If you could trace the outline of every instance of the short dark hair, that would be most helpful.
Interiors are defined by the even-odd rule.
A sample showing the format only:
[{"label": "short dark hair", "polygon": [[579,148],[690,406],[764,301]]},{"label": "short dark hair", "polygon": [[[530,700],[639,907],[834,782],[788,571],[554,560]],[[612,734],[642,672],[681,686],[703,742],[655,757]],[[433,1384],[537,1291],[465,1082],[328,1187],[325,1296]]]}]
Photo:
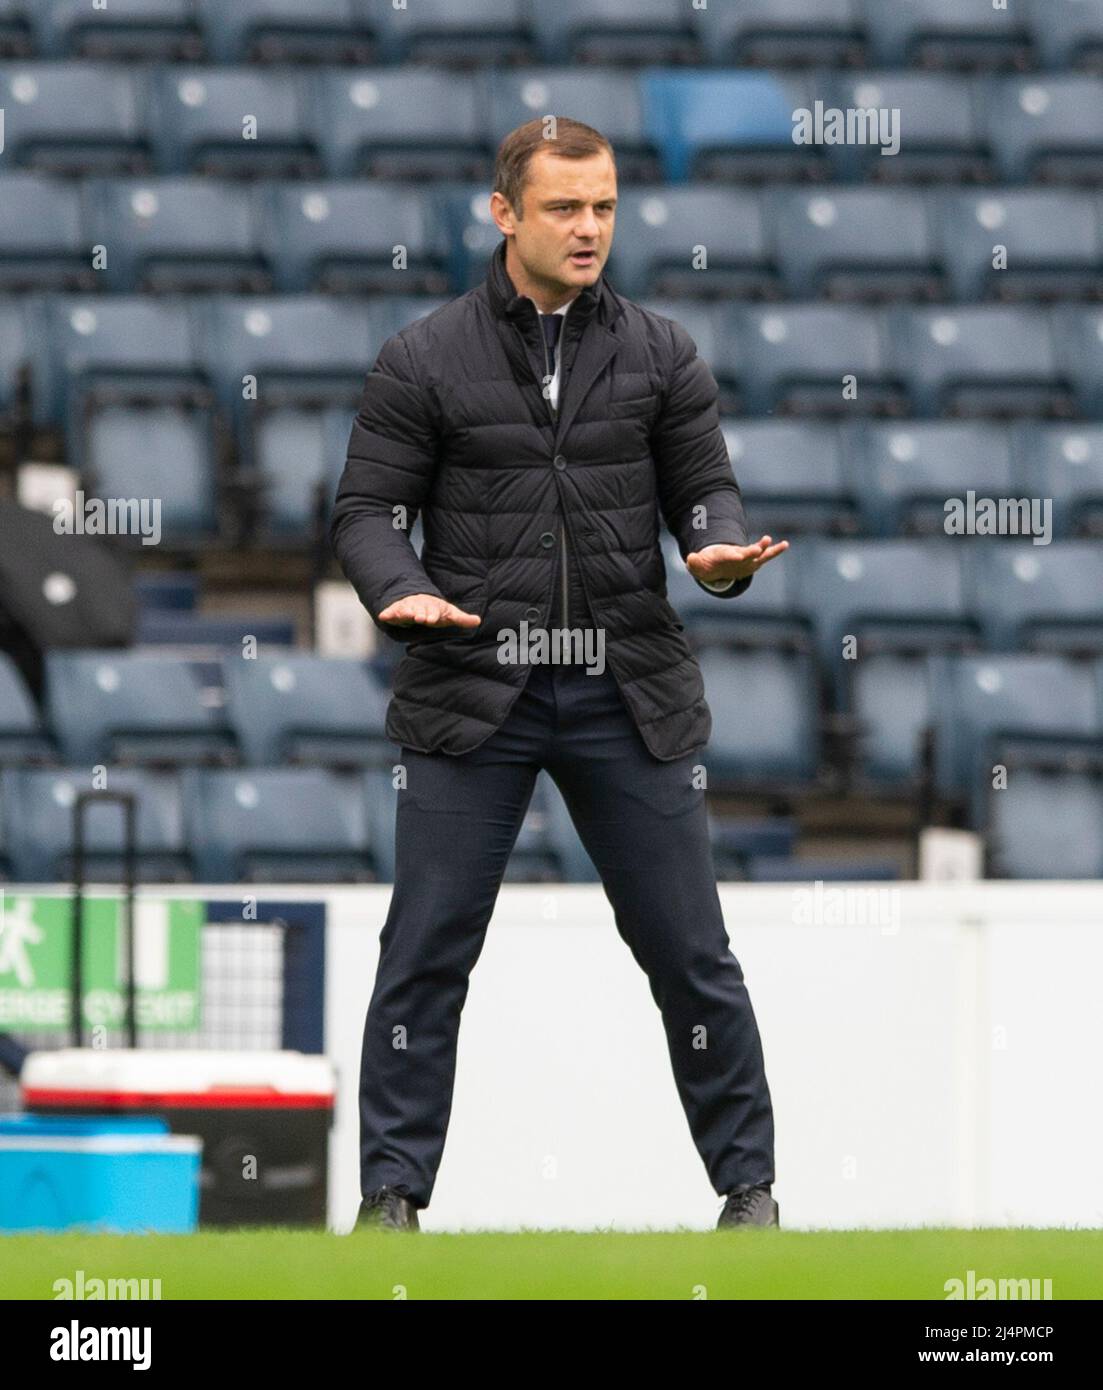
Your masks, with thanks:
[{"label": "short dark hair", "polygon": [[587,158],[605,151],[616,161],[611,144],[600,132],[590,126],[567,117],[546,116],[534,119],[518,127],[505,137],[498,149],[494,174],[494,191],[500,193],[512,207],[519,220],[523,217],[522,201],[529,165],[535,154],[541,149],[550,148],[556,156],[571,159]]}]

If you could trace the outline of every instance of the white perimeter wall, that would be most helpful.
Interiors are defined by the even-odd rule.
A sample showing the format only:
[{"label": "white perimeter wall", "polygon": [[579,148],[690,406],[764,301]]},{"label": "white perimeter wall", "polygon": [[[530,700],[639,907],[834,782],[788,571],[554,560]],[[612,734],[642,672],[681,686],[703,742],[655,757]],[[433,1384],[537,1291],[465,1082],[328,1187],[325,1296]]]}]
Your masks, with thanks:
[{"label": "white perimeter wall", "polygon": [[[785,1226],[1103,1225],[1103,886],[1095,882],[861,885],[830,885],[820,899],[810,885],[720,885],[731,946],[742,964],[762,1034],[777,1130],[777,1197]],[[549,1227],[710,1228],[720,1208],[691,1139],[675,1089],[660,1020],[645,978],[621,940],[600,886],[503,887],[463,1013],[452,1121],[431,1206],[421,1217],[422,1229]],[[331,1222],[337,1230],[351,1226],[359,1203],[356,1100],[361,1038],[390,887],[334,889],[328,896],[327,1048],[340,1070],[340,1101],[331,1158]]]}]

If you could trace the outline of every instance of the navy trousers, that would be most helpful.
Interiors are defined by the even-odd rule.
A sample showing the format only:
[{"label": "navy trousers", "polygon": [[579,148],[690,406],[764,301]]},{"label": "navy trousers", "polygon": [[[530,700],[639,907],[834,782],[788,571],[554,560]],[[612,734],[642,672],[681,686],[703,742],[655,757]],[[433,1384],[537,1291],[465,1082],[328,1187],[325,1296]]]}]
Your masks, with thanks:
[{"label": "navy trousers", "polygon": [[609,671],[593,677],[583,667],[536,665],[503,726],[467,755],[425,754],[402,748],[408,783],[398,794],[395,885],[380,939],[381,955],[364,1031],[360,1088],[362,1195],[387,1183],[420,1208],[429,1205],[450,1117],[460,1016],[508,860],[542,766],[555,781],[602,880],[620,934],[646,974],[663,1021],[677,1088],[696,1145],[718,1196],[739,1185],[774,1181],[773,1118],[758,1028],[742,972],[725,932],[709,838],[705,794],[692,783],[701,749],[666,763],[648,752]]}]

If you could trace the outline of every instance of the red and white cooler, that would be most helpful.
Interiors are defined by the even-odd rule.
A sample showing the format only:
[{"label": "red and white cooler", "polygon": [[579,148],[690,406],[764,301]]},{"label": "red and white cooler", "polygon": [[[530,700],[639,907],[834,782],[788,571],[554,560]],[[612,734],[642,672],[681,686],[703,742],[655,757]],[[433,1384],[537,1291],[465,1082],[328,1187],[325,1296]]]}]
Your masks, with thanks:
[{"label": "red and white cooler", "polygon": [[100,1049],[81,1048],[38,1051],[27,1056],[21,1073],[24,1109],[39,1114],[131,1114],[164,1117],[173,1133],[197,1135],[203,1140],[199,1217],[200,1226],[326,1225],[328,1148],[334,1110],[336,1083],[334,1067],[327,1057],[290,1052]]}]

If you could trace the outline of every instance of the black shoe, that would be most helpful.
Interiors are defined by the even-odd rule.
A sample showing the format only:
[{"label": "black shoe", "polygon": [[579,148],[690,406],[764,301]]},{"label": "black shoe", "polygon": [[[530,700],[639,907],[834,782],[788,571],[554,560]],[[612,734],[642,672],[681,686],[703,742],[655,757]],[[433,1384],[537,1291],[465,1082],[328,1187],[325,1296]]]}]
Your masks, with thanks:
[{"label": "black shoe", "polygon": [[772,1198],[770,1183],[737,1188],[729,1194],[717,1223],[717,1229],[740,1226],[779,1227],[779,1210],[777,1202]]},{"label": "black shoe", "polygon": [[403,1194],[385,1185],[362,1199],[355,1229],[373,1228],[378,1229],[420,1231],[416,1206]]}]

